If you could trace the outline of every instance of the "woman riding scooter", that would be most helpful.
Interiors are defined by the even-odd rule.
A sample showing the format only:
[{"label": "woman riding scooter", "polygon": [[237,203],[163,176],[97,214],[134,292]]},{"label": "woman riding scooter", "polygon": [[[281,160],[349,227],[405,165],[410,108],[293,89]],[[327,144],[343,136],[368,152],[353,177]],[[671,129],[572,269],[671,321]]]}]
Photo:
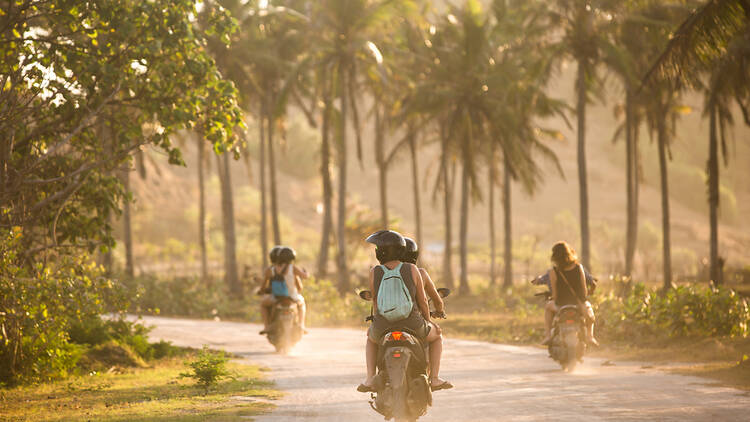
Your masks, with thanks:
[{"label": "woman riding scooter", "polygon": [[595,317],[591,303],[587,300],[588,292],[585,281],[585,273],[582,265],[578,263],[578,259],[574,250],[566,242],[562,241],[555,244],[552,249],[551,261],[554,267],[549,271],[549,275],[552,299],[545,308],[545,321],[546,337],[541,344],[550,344],[553,318],[559,308],[566,305],[576,305],[586,321],[586,332],[587,342],[598,346],[598,342],[594,337],[593,330]]},{"label": "woman riding scooter", "polygon": [[296,258],[296,252],[291,248],[287,246],[276,246],[270,251],[269,255],[272,265],[267,268],[264,274],[264,282],[259,292],[264,293],[261,303],[261,312],[263,319],[264,327],[260,334],[267,334],[270,321],[270,317],[271,309],[277,300],[271,293],[265,294],[269,287],[271,279],[277,275],[283,276],[288,292],[289,297],[298,304],[299,324],[302,329],[303,333],[307,333],[305,326],[305,319],[306,307],[303,296],[301,294],[303,287],[301,280],[308,278],[308,274],[306,270],[296,266],[293,262]]},{"label": "woman riding scooter", "polygon": [[[368,338],[366,345],[367,379],[356,389],[361,392],[374,391],[373,381],[376,374],[378,341],[387,330],[393,328],[404,328],[415,334],[422,341],[430,345],[431,386],[434,391],[447,388],[449,384],[439,379],[438,374],[442,349],[440,346],[432,347],[436,341],[442,341],[440,328],[431,322],[429,308],[421,275],[418,269],[414,264],[400,262],[407,242],[399,233],[389,230],[381,230],[368,237],[365,241],[376,245],[376,257],[381,264],[371,269],[369,277],[369,287],[373,294],[372,302],[374,318],[368,332]],[[411,298],[411,302],[415,304],[410,313],[406,318],[392,322],[382,316],[378,310],[378,291],[386,270],[392,271],[397,270]]]}]

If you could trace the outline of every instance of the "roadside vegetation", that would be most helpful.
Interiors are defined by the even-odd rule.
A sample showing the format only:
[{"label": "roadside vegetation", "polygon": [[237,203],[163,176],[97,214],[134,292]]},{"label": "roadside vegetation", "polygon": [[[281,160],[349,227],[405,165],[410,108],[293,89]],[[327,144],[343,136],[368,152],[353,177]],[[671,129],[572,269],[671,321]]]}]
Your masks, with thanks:
[{"label": "roadside vegetation", "polygon": [[185,370],[185,360],[196,358],[196,352],[184,352],[178,357],[163,358],[152,362],[143,367],[112,367],[102,372],[95,371],[63,380],[37,385],[21,386],[0,391],[0,404],[3,410],[3,421],[170,421],[243,420],[270,410],[274,405],[269,402],[281,396],[267,379],[261,368],[253,365],[230,363],[225,367],[234,377],[216,382],[208,391],[191,380],[180,376]]},{"label": "roadside vegetation", "polygon": [[[588,269],[617,275],[594,296],[600,319],[600,337],[616,349],[717,340],[743,369],[748,331],[747,300],[731,289],[747,289],[750,272],[729,251],[747,260],[746,236],[733,236],[718,223],[739,223],[741,170],[724,171],[737,151],[728,140],[733,126],[750,127],[749,53],[750,5],[740,0],[637,0],[621,1],[469,0],[440,5],[406,0],[111,1],[19,0],[0,4],[0,272],[0,396],[19,415],[29,396],[39,419],[64,417],[89,396],[88,417],[136,418],[163,405],[200,419],[211,412],[244,412],[238,396],[264,385],[250,366],[235,380],[221,380],[200,399],[187,380],[174,381],[185,352],[166,343],[149,344],[146,328],[117,318],[127,312],[258,321],[257,276],[265,268],[270,244],[293,243],[316,275],[306,286],[311,325],[362,325],[368,306],[352,294],[366,282],[360,272],[368,263],[361,239],[378,228],[399,228],[402,217],[389,212],[388,172],[399,166],[410,169],[401,184],[409,187],[415,237],[422,247],[434,242],[433,265],[443,285],[456,289],[445,325],[447,334],[526,344],[540,339],[541,309],[519,274],[548,266],[536,233],[513,233],[511,186],[533,196],[548,177],[565,177],[553,144],[571,133],[576,139],[578,217],[565,208],[538,231],[575,242]],[[610,127],[613,140],[623,140],[625,168],[607,163],[606,172],[624,173],[625,227],[589,220],[586,127],[594,98],[614,109],[619,127]],[[184,151],[196,152],[189,169],[197,185],[189,206],[171,204],[184,218],[177,227],[164,224],[158,209],[146,217],[160,245],[139,245],[158,264],[175,264],[158,275],[142,270],[137,261],[138,230],[136,185],[161,186],[167,202],[182,194],[155,162],[187,167]],[[687,96],[702,98],[702,118],[707,124],[706,154],[691,156],[669,173]],[[700,251],[674,248],[670,206],[673,196],[691,203],[705,237]],[[379,179],[366,181],[370,197],[378,190],[379,213],[360,203],[350,189],[371,148]],[[639,220],[640,183],[646,178],[659,189],[660,228]],[[483,200],[489,200],[488,248],[471,244],[470,229],[487,225],[471,211]],[[552,96],[553,81],[569,66],[575,67],[569,100]],[[503,259],[496,247],[495,195],[502,187]],[[437,223],[428,228],[421,218],[429,206],[424,190],[429,188]],[[280,209],[280,201],[305,196],[295,204],[316,214]],[[285,191],[282,177],[308,178],[307,183]],[[207,195],[213,191],[220,212],[211,224]],[[191,260],[199,264],[180,278],[169,272]],[[252,188],[237,189],[238,159]],[[638,138],[646,129],[658,147],[649,149]],[[681,228],[682,237],[699,238],[693,227]],[[669,174],[682,176],[669,196]],[[637,284],[630,280],[655,280],[662,288]],[[204,355],[209,366],[224,362]],[[137,385],[138,375],[154,383]],[[266,406],[252,402],[249,413]],[[239,237],[255,244],[244,249]]]}]

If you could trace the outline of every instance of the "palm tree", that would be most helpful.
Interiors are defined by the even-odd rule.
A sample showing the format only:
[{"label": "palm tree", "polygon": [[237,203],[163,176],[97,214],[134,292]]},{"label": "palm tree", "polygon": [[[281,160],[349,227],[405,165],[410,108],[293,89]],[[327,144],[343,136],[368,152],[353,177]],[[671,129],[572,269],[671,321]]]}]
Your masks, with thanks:
[{"label": "palm tree", "polygon": [[338,288],[341,293],[349,291],[349,275],[346,250],[346,213],[348,148],[348,124],[350,120],[354,127],[357,149],[357,156],[361,158],[361,139],[358,109],[355,99],[361,76],[370,67],[382,60],[382,56],[373,40],[374,33],[383,28],[390,15],[391,6],[394,1],[354,0],[323,0],[312,6],[311,17],[313,28],[311,36],[317,66],[331,70],[327,75],[330,79],[338,101],[339,113],[337,133],[338,188],[337,253]]},{"label": "palm tree", "polygon": [[321,242],[319,251],[317,273],[317,277],[326,277],[328,268],[328,256],[330,244],[330,236],[333,229],[332,207],[333,197],[333,189],[330,170],[331,164],[330,143],[331,127],[331,123],[333,111],[332,96],[332,90],[330,83],[327,79],[327,70],[325,68],[316,72],[318,75],[317,79],[323,87],[322,91],[323,105],[321,109],[321,166],[320,166],[322,185],[323,207],[323,222],[321,236]]},{"label": "palm tree", "polygon": [[[668,41],[671,27],[686,15],[687,11],[682,2],[645,1],[634,5],[624,17],[622,28],[622,42],[628,50],[626,56],[629,62],[629,72],[624,77],[629,88],[627,94],[633,104],[629,104],[631,108],[629,112],[632,120],[645,119],[652,135],[656,134],[659,161],[661,194],[662,220],[663,289],[666,290],[672,287],[670,212],[669,205],[669,190],[667,160],[671,158],[670,144],[674,134],[675,121],[683,108],[679,103],[679,90],[670,84],[664,82],[651,84],[647,92],[636,95],[634,89],[638,77],[648,70],[651,63],[660,53]],[[632,111],[637,107],[640,111]]]},{"label": "palm tree", "polygon": [[221,189],[222,222],[224,237],[224,254],[225,280],[233,297],[239,299],[243,297],[243,293],[238,274],[236,254],[236,236],[231,178],[229,151],[225,151],[220,155],[216,155],[217,165],[217,171],[219,178]]},{"label": "palm tree", "polygon": [[[495,230],[494,189],[497,182],[495,158],[496,160],[496,145],[493,141],[489,146],[488,163],[488,190],[489,212],[490,258],[490,286],[495,286],[496,282],[496,259]],[[510,231],[508,226],[506,228],[506,233]]]},{"label": "palm tree", "polygon": [[197,166],[198,170],[199,192],[199,242],[201,262],[201,278],[205,283],[208,279],[207,248],[206,206],[205,205],[205,180],[204,172],[206,160],[205,155],[205,141],[196,135],[198,154]]},{"label": "palm tree", "polygon": [[583,265],[590,269],[590,254],[589,204],[588,193],[586,149],[585,143],[586,121],[586,108],[588,100],[588,94],[594,90],[597,76],[597,65],[600,59],[601,51],[608,43],[607,36],[608,32],[606,14],[601,12],[601,0],[555,0],[552,5],[551,12],[564,34],[563,40],[556,50],[573,59],[577,65],[575,87],[576,97],[577,135],[577,148],[581,242],[581,255]]},{"label": "palm tree", "polygon": [[750,59],[750,6],[746,0],[711,0],[690,14],[674,33],[669,43],[651,68],[642,79],[644,86],[665,81],[675,84],[686,84],[701,85],[701,78],[709,73],[709,81],[706,87],[704,114],[709,117],[709,156],[707,164],[710,237],[710,279],[718,285],[722,282],[722,266],[718,248],[719,166],[719,149],[720,145],[726,165],[728,158],[724,135],[726,127],[734,122],[729,105],[733,100],[740,107],[745,123],[750,126],[750,78],[748,70]]}]

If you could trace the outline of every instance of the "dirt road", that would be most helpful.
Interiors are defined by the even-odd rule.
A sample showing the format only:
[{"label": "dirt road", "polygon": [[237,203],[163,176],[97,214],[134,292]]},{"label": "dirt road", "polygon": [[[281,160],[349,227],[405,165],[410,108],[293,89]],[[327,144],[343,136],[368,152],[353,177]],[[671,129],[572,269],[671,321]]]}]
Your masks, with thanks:
[{"label": "dirt road", "polygon": [[[616,362],[615,366],[602,366],[602,360],[588,359],[572,374],[563,373],[542,349],[501,345],[462,340],[450,339],[446,342],[442,376],[455,384],[455,389],[434,393],[434,405],[420,421],[529,421],[552,420],[575,421],[633,421],[750,421],[750,394],[735,389],[712,386],[705,379],[666,374],[637,364]],[[295,348],[289,356],[276,355],[263,336],[257,334],[260,328],[254,324],[146,317],[144,323],[155,326],[150,337],[172,341],[176,345],[199,347],[204,344],[238,354],[249,361],[272,368],[271,377],[286,394],[273,413],[258,418],[258,422],[295,421],[331,421],[354,422],[383,420],[380,416],[369,408],[366,394],[355,392],[355,387],[364,378],[364,330],[314,328]]]}]

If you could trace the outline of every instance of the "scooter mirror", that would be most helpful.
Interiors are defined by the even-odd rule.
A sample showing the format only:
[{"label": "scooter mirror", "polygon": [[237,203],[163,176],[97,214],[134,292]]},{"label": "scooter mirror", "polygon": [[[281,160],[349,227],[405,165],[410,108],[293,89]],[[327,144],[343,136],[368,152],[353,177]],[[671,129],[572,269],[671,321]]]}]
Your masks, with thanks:
[{"label": "scooter mirror", "polygon": [[364,300],[370,301],[371,299],[372,301],[373,296],[372,292],[368,290],[363,290],[359,292],[359,296]]},{"label": "scooter mirror", "polygon": [[451,290],[447,288],[438,288],[437,291],[441,298],[444,298],[451,294]]}]

